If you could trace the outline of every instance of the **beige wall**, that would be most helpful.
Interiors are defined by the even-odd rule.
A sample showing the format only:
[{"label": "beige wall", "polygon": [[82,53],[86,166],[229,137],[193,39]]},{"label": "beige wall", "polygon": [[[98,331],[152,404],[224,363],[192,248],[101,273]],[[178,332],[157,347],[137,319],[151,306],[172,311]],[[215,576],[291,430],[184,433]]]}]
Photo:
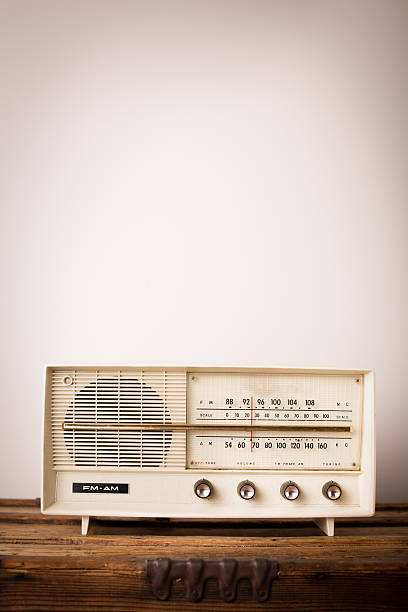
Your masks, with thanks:
[{"label": "beige wall", "polygon": [[407,111],[408,3],[404,1],[264,1],[159,1],[0,1],[0,93],[1,312],[0,496],[32,497],[40,495],[40,432],[43,365],[48,362],[264,364],[372,367],[377,371],[378,459],[378,500],[408,501],[407,470]]}]

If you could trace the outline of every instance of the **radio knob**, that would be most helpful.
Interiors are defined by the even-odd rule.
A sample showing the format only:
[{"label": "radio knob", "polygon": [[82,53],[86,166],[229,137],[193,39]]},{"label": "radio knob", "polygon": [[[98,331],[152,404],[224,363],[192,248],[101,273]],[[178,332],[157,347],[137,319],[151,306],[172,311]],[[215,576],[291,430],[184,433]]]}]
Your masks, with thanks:
[{"label": "radio knob", "polygon": [[289,481],[282,484],[280,491],[282,496],[286,499],[291,501],[296,499],[299,497],[300,491],[299,487],[293,482]]},{"label": "radio knob", "polygon": [[256,491],[255,485],[251,482],[247,481],[244,481],[239,484],[237,489],[238,493],[242,499],[249,500],[255,497]]},{"label": "radio knob", "polygon": [[209,497],[212,493],[213,488],[210,482],[206,480],[201,480],[197,482],[196,482],[194,486],[194,491],[197,496],[202,499],[205,499]]},{"label": "radio knob", "polygon": [[342,493],[342,490],[340,486],[336,483],[333,481],[331,481],[324,484],[322,491],[323,495],[327,497],[330,500],[335,501],[333,500],[337,500],[341,497]]}]

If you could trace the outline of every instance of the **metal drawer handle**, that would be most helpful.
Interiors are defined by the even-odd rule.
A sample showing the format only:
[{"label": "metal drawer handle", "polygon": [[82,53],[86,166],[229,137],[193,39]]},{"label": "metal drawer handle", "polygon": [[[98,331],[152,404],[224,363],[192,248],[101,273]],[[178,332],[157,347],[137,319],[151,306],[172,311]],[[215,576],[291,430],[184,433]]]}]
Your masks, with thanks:
[{"label": "metal drawer handle", "polygon": [[246,560],[226,559],[207,561],[200,559],[194,559],[175,561],[168,558],[146,560],[146,572],[152,586],[153,593],[157,599],[164,601],[170,597],[172,582],[179,579],[184,580],[187,599],[193,602],[197,602],[203,598],[206,581],[211,578],[216,579],[221,598],[226,602],[231,602],[235,600],[237,595],[237,585],[240,580],[249,580],[251,585],[254,598],[259,602],[266,601],[269,597],[272,582],[278,575],[278,563],[267,559],[256,559]]}]

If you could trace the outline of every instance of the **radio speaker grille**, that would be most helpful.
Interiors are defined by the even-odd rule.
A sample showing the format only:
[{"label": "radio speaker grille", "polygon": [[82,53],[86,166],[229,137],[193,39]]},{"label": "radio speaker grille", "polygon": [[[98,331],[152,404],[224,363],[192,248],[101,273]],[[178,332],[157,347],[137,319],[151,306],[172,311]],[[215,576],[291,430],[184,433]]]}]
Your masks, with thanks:
[{"label": "radio speaker grille", "polygon": [[54,467],[58,469],[83,469],[116,470],[168,468],[168,469],[185,467],[185,433],[176,431],[137,431],[137,424],[172,424],[185,422],[186,398],[186,374],[182,372],[154,371],[105,371],[59,370],[52,373],[51,411]]}]

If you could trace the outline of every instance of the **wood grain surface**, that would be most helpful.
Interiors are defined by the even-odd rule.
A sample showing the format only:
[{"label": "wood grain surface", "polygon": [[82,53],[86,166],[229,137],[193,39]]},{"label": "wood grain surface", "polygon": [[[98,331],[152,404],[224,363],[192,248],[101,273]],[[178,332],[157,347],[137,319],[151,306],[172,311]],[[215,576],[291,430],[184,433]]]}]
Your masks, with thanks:
[{"label": "wood grain surface", "polygon": [[[253,610],[270,609],[278,612],[296,610],[361,611],[408,610],[408,505],[379,505],[375,516],[364,519],[339,519],[336,523],[336,535],[332,538],[326,537],[310,522],[289,521],[227,522],[212,522],[148,521],[92,519],[89,536],[80,536],[80,521],[74,518],[42,516],[37,500],[0,500],[0,609],[5,610],[187,610]],[[186,601],[183,581],[174,582],[171,600],[164,602],[155,600],[146,573],[146,560],[160,557],[175,559],[201,558],[208,560],[227,558],[244,559],[265,558],[279,562],[279,574],[272,586],[270,599],[264,603],[255,602],[248,582],[244,581],[239,584],[237,601],[229,605],[220,599],[216,582],[208,581],[204,598],[199,604]]]}]

